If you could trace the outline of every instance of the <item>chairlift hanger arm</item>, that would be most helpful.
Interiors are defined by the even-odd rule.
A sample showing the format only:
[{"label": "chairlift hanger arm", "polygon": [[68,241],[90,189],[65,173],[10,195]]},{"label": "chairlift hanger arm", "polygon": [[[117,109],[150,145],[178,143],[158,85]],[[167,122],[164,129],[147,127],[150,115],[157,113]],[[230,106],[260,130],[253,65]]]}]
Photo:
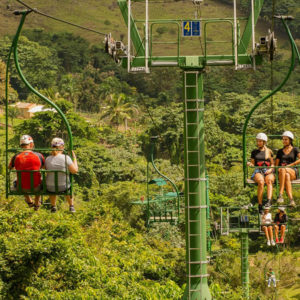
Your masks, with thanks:
[{"label": "chairlift hanger arm", "polygon": [[[153,167],[158,174],[169,182],[170,182],[174,189],[177,195],[178,209],[179,211],[180,195],[179,191],[175,183],[170,179],[166,176],[160,172],[155,164],[154,159],[154,147],[155,143],[156,142],[152,141],[151,146],[151,152],[150,157],[151,163]],[[178,215],[179,217],[179,214]]]},{"label": "chairlift hanger arm", "polygon": [[22,17],[17,32],[13,41],[12,47],[14,55],[14,60],[17,71],[19,75],[24,83],[29,89],[30,90],[41,99],[47,103],[57,111],[63,120],[67,129],[69,138],[69,150],[73,150],[73,142],[71,129],[68,121],[63,113],[58,106],[46,97],[33,88],[29,82],[27,80],[23,74],[19,64],[18,57],[18,52],[17,50],[18,46],[18,42],[20,34],[26,18],[27,14],[31,12],[32,11],[23,11],[25,12],[21,12]]},{"label": "chairlift hanger arm", "polygon": [[[135,54],[138,56],[145,56],[145,48],[137,28],[133,18],[131,17],[131,36],[134,47],[137,53]],[[128,9],[127,0],[118,0],[118,4],[120,8],[122,15],[126,25],[128,26]],[[128,43],[130,42],[129,40]]]},{"label": "chairlift hanger arm", "polygon": [[[247,174],[246,173],[247,167],[246,138],[246,133],[248,124],[251,117],[254,111],[266,100],[272,96],[280,90],[285,84],[289,78],[294,68],[295,64],[295,53],[299,50],[297,49],[296,51],[296,44],[291,34],[290,30],[285,21],[282,17],[282,22],[285,28],[289,38],[291,46],[291,51],[292,51],[290,67],[286,76],[280,84],[273,90],[267,95],[259,100],[253,107],[246,118],[243,128],[243,161],[244,181],[244,185],[246,185]],[[299,59],[300,61],[300,57],[299,55]]]}]

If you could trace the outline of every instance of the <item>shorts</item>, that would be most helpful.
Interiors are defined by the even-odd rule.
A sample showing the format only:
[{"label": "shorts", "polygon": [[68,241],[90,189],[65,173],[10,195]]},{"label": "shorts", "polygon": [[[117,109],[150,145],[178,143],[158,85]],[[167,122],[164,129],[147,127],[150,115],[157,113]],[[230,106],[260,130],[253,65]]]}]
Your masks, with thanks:
[{"label": "shorts", "polygon": [[286,225],[284,224],[277,224],[277,225],[279,229],[280,230],[281,230],[281,226],[285,226],[286,228]]},{"label": "shorts", "polygon": [[274,225],[270,224],[265,224],[261,226],[261,230],[263,230],[263,227],[272,227]]},{"label": "shorts", "polygon": [[33,192],[31,189],[21,189],[21,193],[22,192],[25,194],[35,193],[41,191],[41,185],[38,186],[33,188]]},{"label": "shorts", "polygon": [[[71,190],[71,186],[70,185],[67,189],[66,186],[58,186],[58,190],[57,193],[61,193],[68,192]],[[47,186],[47,192],[50,194],[54,195],[56,193],[55,188],[56,187],[51,187],[49,190]]]},{"label": "shorts", "polygon": [[265,173],[267,172],[267,168],[263,168],[261,169],[255,169],[251,177],[251,178],[253,181],[255,176],[258,172],[259,173],[263,175],[266,176]]},{"label": "shorts", "polygon": [[[42,190],[42,184],[39,185],[33,188],[33,191],[31,188],[27,189],[25,189],[21,187],[21,190],[20,190],[22,193],[29,194],[33,192],[34,193],[38,192]],[[17,180],[13,181],[13,184],[11,188],[12,191],[18,191],[17,181],[15,181]]]}]

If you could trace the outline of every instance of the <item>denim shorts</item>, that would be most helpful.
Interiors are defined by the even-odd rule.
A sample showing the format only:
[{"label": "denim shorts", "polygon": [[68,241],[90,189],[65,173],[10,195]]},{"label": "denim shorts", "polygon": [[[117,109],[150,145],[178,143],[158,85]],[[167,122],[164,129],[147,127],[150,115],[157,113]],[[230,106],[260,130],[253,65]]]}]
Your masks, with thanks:
[{"label": "denim shorts", "polygon": [[261,175],[266,176],[265,173],[267,172],[267,168],[263,168],[261,169],[255,169],[251,177],[252,180],[254,180],[255,175],[258,173],[263,174]]}]

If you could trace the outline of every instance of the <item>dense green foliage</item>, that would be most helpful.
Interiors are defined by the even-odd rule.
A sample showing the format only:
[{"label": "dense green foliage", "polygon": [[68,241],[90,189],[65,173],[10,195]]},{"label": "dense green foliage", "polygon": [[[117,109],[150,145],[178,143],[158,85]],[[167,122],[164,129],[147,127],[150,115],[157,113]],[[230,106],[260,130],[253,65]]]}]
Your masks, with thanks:
[{"label": "dense green foliage", "polygon": [[[29,81],[57,104],[68,118],[74,137],[75,150],[79,163],[79,172],[74,178],[76,215],[69,215],[63,198],[59,200],[58,213],[50,214],[47,203],[36,213],[27,208],[21,197],[4,198],[4,170],[2,158],[0,180],[0,298],[8,299],[180,299],[185,289],[185,250],[183,213],[178,227],[160,223],[147,231],[145,227],[145,209],[131,203],[146,194],[146,159],[149,153],[149,137],[158,136],[155,155],[158,168],[176,182],[183,192],[183,116],[181,71],[173,69],[159,68],[147,75],[137,74],[129,75],[107,56],[100,45],[90,45],[85,39],[66,32],[51,34],[40,29],[25,30],[20,40],[19,55],[21,66]],[[211,224],[219,223],[219,206],[240,206],[252,202],[255,206],[257,201],[255,188],[243,188],[241,163],[242,149],[241,134],[245,118],[251,108],[271,88],[270,64],[266,61],[256,72],[248,71],[235,72],[230,68],[205,68],[205,119],[206,163],[210,181]],[[280,299],[291,299],[299,293],[299,223],[299,211],[288,214],[291,220],[288,237],[288,249],[276,257],[265,244],[265,237],[255,233],[250,236],[251,299],[270,299],[272,295],[265,285],[265,268],[272,265],[281,278],[279,290]],[[247,146],[247,155],[255,146],[255,135],[261,131],[278,136],[268,144],[273,150],[282,147],[279,135],[284,130],[291,130],[300,138],[300,101],[299,72],[296,72],[284,88],[257,110],[249,122]],[[240,249],[238,236],[220,236],[218,231],[213,233],[213,250],[209,267],[211,291],[215,299],[243,299],[240,284]],[[22,120],[11,107],[9,113],[10,123],[16,125],[10,131],[10,146],[16,146],[20,135],[26,133],[33,135],[37,147],[47,147],[54,136],[67,137],[66,129],[58,114],[50,111],[35,114],[32,119]],[[40,102],[23,86],[13,66],[11,70],[10,104],[19,101]],[[274,61],[273,87],[281,81],[288,67],[288,59],[279,53]],[[296,1],[279,1],[276,9],[282,13],[291,12]],[[5,59],[11,42],[11,37],[6,37],[0,47],[0,58]],[[5,64],[0,62],[0,88],[2,101]],[[263,13],[267,21],[271,13],[273,1],[267,1]],[[291,26],[295,35],[300,35],[299,17]],[[246,12],[250,1],[239,0],[241,6]],[[300,192],[298,188],[294,192],[295,199],[299,203]],[[4,149],[2,143],[0,152],[3,159]],[[158,175],[150,170],[151,179]]]}]

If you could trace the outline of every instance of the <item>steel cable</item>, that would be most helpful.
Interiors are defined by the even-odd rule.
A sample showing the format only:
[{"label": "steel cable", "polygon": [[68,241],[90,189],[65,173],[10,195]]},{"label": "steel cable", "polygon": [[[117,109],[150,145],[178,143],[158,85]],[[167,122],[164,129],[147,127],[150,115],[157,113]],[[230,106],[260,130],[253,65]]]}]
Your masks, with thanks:
[{"label": "steel cable", "polygon": [[35,8],[33,8],[24,2],[20,0],[16,0],[16,1],[24,6],[33,12],[43,16],[54,20],[60,22],[67,24],[71,26],[75,27],[101,35],[105,36],[106,34],[107,33],[100,32],[96,30],[86,27],[61,19],[47,14],[42,12]]}]

